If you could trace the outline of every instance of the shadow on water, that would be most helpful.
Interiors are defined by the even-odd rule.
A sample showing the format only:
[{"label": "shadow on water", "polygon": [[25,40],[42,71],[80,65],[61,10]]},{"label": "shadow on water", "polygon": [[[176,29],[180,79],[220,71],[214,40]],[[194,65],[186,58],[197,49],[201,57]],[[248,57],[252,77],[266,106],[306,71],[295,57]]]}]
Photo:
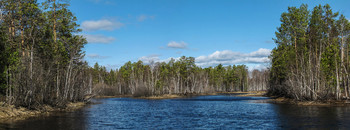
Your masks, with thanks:
[{"label": "shadow on water", "polygon": [[349,129],[350,127],[350,107],[328,106],[298,106],[292,105],[282,104],[275,107],[274,106],[274,111],[278,114],[277,118],[279,119],[279,123],[280,127],[284,128],[293,129],[321,129],[319,128],[326,129]]},{"label": "shadow on water", "polygon": [[142,129],[188,129],[192,128],[203,129],[307,129],[311,128],[318,129],[322,128],[327,129],[341,129],[350,128],[350,107],[327,107],[305,106],[298,106],[282,104],[260,103],[256,103],[256,101],[264,101],[267,97],[238,97],[234,95],[215,95],[213,96],[200,96],[189,98],[174,99],[152,100],[125,98],[117,98],[97,99],[93,100],[100,103],[88,106],[80,110],[73,112],[67,112],[55,113],[50,116],[33,118],[24,121],[5,124],[0,122],[0,129],[51,129]]},{"label": "shadow on water", "polygon": [[266,97],[239,97],[232,95],[211,95],[209,96],[201,96],[190,98],[174,99],[172,100],[175,101],[240,101],[255,100],[259,100],[270,99]]},{"label": "shadow on water", "polygon": [[77,130],[82,129],[86,129],[85,125],[86,123],[86,119],[84,110],[76,110],[78,111],[70,112],[57,112],[53,113],[48,116],[46,115],[47,116],[32,117],[25,120],[21,121],[14,122],[0,123],[0,129],[11,129],[32,130],[39,130],[64,129],[75,129]]}]

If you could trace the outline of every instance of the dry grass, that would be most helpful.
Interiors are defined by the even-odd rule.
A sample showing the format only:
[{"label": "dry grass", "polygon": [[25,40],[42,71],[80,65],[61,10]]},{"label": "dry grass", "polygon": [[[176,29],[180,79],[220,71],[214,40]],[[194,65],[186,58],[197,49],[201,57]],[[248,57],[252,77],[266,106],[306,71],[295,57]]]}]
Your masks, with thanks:
[{"label": "dry grass", "polygon": [[184,97],[176,94],[163,94],[165,95],[152,96],[144,97],[146,96],[139,97],[137,98],[144,99],[171,99]]},{"label": "dry grass", "polygon": [[272,97],[272,99],[269,99],[269,102],[280,104],[291,104],[303,106],[348,106],[350,105],[349,101],[345,100],[341,101],[334,100],[318,101],[298,101],[294,99],[287,98],[281,97]]},{"label": "dry grass", "polygon": [[2,103],[3,105],[0,106],[0,121],[11,120],[22,120],[39,114],[43,112],[41,112],[37,110],[29,110],[25,108],[21,107],[17,108],[15,106],[11,105],[7,105]]},{"label": "dry grass", "polygon": [[134,97],[131,95],[118,95],[114,96],[96,96],[92,98],[117,98],[130,97]]},{"label": "dry grass", "polygon": [[183,98],[196,96],[211,95],[217,95],[217,93],[201,93],[199,94],[165,94],[161,95],[149,96],[135,97],[133,98],[142,99],[158,100],[161,99],[168,99]]},{"label": "dry grass", "polygon": [[83,102],[77,102],[73,103],[68,103],[66,108],[62,110],[65,111],[73,111],[81,108],[85,106],[87,104]]},{"label": "dry grass", "polygon": [[0,102],[0,122],[12,122],[22,120],[24,120],[30,117],[32,117],[44,115],[48,115],[52,112],[59,111],[73,111],[81,108],[86,105],[85,104],[84,102],[70,103],[68,103],[66,108],[62,109],[58,108],[54,108],[50,106],[46,105],[42,106],[39,110],[31,110],[21,107],[16,107],[12,105],[8,105],[2,102]]},{"label": "dry grass", "polygon": [[237,95],[235,96],[242,97],[260,97],[265,96],[266,92],[267,91],[250,91],[246,92],[221,92],[224,94],[239,94]]},{"label": "dry grass", "polygon": [[261,97],[266,95],[266,91],[249,91],[248,93],[240,95],[236,95],[238,96],[245,97]]}]

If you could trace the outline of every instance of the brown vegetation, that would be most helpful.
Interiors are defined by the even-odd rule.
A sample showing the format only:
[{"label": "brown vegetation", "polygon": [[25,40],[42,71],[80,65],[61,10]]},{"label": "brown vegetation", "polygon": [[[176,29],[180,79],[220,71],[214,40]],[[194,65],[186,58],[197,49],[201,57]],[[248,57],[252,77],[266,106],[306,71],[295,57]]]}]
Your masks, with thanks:
[{"label": "brown vegetation", "polygon": [[268,99],[267,102],[269,103],[286,104],[290,104],[304,106],[350,106],[350,101],[346,100],[338,101],[340,100],[327,100],[309,101],[299,101],[294,99],[281,97],[271,97],[271,99]]},{"label": "brown vegetation", "polygon": [[73,102],[67,103],[67,104],[65,108],[58,108],[52,107],[48,105],[44,105],[39,108],[35,110],[31,110],[23,107],[17,107],[13,105],[9,105],[3,102],[0,102],[0,122],[11,122],[20,120],[24,120],[30,117],[41,116],[46,115],[50,115],[50,113],[60,111],[73,111],[81,108],[85,106],[87,104],[83,102],[79,102],[71,103]]}]

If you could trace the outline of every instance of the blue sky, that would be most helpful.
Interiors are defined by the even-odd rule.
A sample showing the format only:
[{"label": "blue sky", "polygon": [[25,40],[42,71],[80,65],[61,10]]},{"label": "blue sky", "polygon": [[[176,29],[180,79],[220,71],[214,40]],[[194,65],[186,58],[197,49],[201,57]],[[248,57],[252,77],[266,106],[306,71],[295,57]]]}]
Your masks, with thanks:
[{"label": "blue sky", "polygon": [[247,64],[250,69],[258,68],[259,69],[268,66],[268,56],[270,52],[275,46],[272,39],[276,30],[280,23],[280,14],[286,11],[288,6],[299,6],[303,3],[308,4],[310,9],[319,4],[330,4],[334,11],[339,11],[347,17],[345,18],[350,18],[350,0],[70,0],[70,9],[78,17],[78,22],[83,30],[82,34],[87,38],[89,43],[85,47],[86,55],[86,59],[91,66],[96,62],[107,67],[109,69],[114,69],[119,67],[128,61],[136,61],[141,60],[148,64],[151,61],[166,61],[170,58],[177,58],[183,56],[190,56],[195,57],[198,65],[203,67],[214,66],[220,63],[225,65],[240,64]]}]

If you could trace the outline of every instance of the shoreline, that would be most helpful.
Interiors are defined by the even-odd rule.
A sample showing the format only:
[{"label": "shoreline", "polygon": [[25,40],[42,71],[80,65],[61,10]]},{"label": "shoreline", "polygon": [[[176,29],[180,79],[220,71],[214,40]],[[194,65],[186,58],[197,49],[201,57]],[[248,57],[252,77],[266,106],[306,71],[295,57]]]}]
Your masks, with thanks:
[{"label": "shoreline", "polygon": [[235,94],[235,96],[240,97],[269,97],[267,96],[266,95],[266,91],[249,91],[245,92],[220,92],[217,94]]},{"label": "shoreline", "polygon": [[315,101],[296,101],[298,100],[282,97],[280,97],[266,96],[271,98],[272,99],[268,99],[268,103],[269,102],[277,104],[287,104],[301,106],[350,106],[350,100],[335,100]]},{"label": "shoreline", "polygon": [[[192,97],[197,96],[215,95],[226,94],[238,94],[234,96],[243,97],[249,97],[247,96],[256,97],[261,97],[265,96],[266,91],[249,91],[247,92],[223,92],[205,93],[198,93],[180,94],[168,94],[158,95],[150,96],[132,97],[131,95],[131,98],[138,99],[143,99],[156,100],[167,99],[184,98]],[[116,96],[119,97],[124,97],[122,96]]]},{"label": "shoreline", "polygon": [[286,104],[302,106],[350,106],[350,100],[335,100],[317,101],[300,101],[293,99],[282,97],[270,96],[266,95],[266,92],[268,91],[250,91],[246,92],[225,92],[222,94],[238,94],[237,97],[267,97],[271,99],[266,99],[265,103],[266,102],[269,103],[282,104]]},{"label": "shoreline", "polygon": [[98,96],[92,97],[96,99],[110,98],[133,98],[133,96],[131,95],[117,95],[115,96]]},{"label": "shoreline", "polygon": [[32,110],[22,107],[16,107],[13,105],[8,105],[2,102],[0,102],[0,122],[5,123],[10,122],[14,122],[18,121],[25,120],[31,117],[48,116],[52,113],[56,112],[60,112],[64,111],[68,112],[77,110],[87,105],[87,103],[83,102],[77,102],[71,103],[73,102],[68,103],[66,107],[64,108],[56,108],[46,105],[45,105],[41,107],[37,110]]},{"label": "shoreline", "polygon": [[192,93],[190,94],[166,94],[160,95],[146,96],[136,97],[132,97],[130,98],[138,99],[142,99],[155,100],[170,99],[183,98],[187,98],[197,96],[213,95],[218,95],[218,93]]},{"label": "shoreline", "polygon": [[[121,98],[121,97],[137,99],[156,100],[170,99],[183,98],[188,98],[198,96],[212,95],[229,94],[233,94],[238,97],[268,97],[269,99],[264,100],[263,103],[285,104],[301,106],[330,106],[328,107],[335,106],[350,106],[350,100],[344,100],[336,101],[338,100],[315,101],[296,101],[298,100],[288,98],[271,96],[266,95],[266,91],[250,91],[246,92],[224,92],[210,93],[188,94],[167,94],[150,96],[134,97],[131,95],[104,96],[92,97],[97,99],[106,98]],[[39,110],[30,110],[26,108],[22,107],[16,107],[12,105],[8,105],[3,102],[0,102],[0,122],[6,123],[7,122],[11,122],[23,120],[27,119],[31,117],[42,116],[47,116],[55,112],[60,112],[64,111],[68,112],[77,110],[82,108],[89,103],[83,102],[77,102],[73,103],[71,102],[67,104],[66,108],[56,108],[46,105],[42,106]]]},{"label": "shoreline", "polygon": [[[249,91],[245,92],[222,92],[212,93],[192,94],[186,94],[188,95],[180,94],[168,94],[152,96],[144,97],[146,96],[138,97],[133,97],[129,95],[128,97],[130,98],[139,99],[158,100],[167,99],[186,98],[197,96],[211,95],[230,94],[235,94],[235,96],[240,97],[267,97],[270,99],[267,99],[263,102],[278,104],[286,104],[302,106],[350,106],[350,100],[342,100],[338,101],[336,100],[316,101],[296,101],[298,100],[283,97],[279,97],[271,96],[266,95],[267,91]],[[122,96],[116,96],[119,97],[124,97]]]}]

